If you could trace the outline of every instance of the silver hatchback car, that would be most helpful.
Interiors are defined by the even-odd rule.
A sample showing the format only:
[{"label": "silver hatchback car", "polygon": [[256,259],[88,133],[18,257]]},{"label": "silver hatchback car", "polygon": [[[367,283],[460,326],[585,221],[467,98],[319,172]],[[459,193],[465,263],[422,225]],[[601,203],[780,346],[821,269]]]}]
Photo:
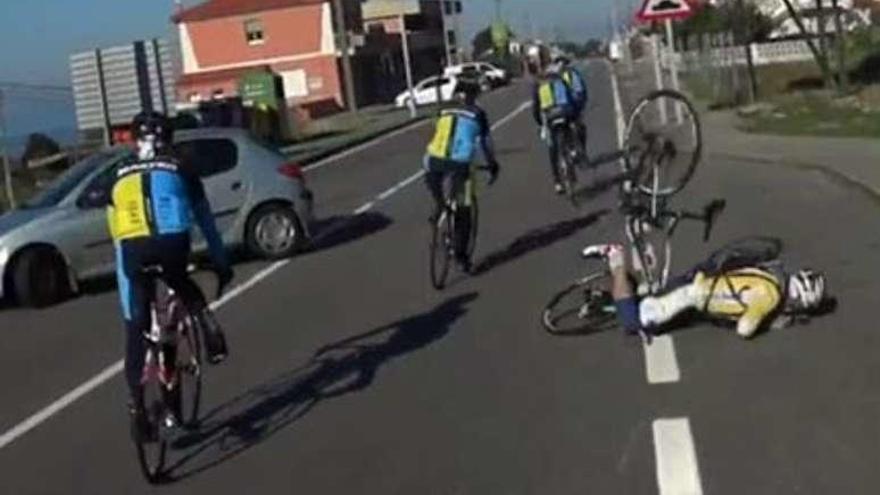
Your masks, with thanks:
[{"label": "silver hatchback car", "polygon": [[[108,230],[104,207],[118,166],[132,156],[132,149],[116,147],[98,153],[76,164],[21,207],[0,217],[0,297],[14,297],[20,304],[39,307],[54,303],[78,291],[80,282],[112,273],[115,266],[114,248]],[[261,258],[276,259],[291,256],[309,242],[313,200],[299,166],[286,160],[284,156],[257,141],[246,131],[235,129],[206,129],[178,131],[175,135],[175,145],[180,160],[188,160],[200,170],[219,230],[229,248],[243,247],[251,254]],[[203,238],[195,237],[196,252],[206,249]]]}]

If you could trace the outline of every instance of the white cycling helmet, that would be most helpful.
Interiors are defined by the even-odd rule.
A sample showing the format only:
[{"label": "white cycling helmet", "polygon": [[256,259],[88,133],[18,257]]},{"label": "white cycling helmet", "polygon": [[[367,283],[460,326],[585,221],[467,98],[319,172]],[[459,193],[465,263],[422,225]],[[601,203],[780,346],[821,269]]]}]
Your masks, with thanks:
[{"label": "white cycling helmet", "polygon": [[824,300],[825,294],[826,281],[824,275],[809,269],[804,269],[790,276],[788,282],[788,296],[789,300],[797,310],[807,312],[817,309]]}]

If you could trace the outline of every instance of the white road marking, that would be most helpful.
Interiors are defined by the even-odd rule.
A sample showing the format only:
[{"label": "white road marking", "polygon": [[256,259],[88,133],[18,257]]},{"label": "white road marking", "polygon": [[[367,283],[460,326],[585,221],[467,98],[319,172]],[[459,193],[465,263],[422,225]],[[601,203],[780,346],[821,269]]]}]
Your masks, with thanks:
[{"label": "white road marking", "polygon": [[671,419],[658,419],[653,422],[653,432],[658,486],[660,495],[702,495],[703,491],[699,471],[694,443],[688,418],[673,418]]},{"label": "white road marking", "polygon": [[677,383],[680,379],[680,372],[676,356],[674,342],[671,336],[665,335],[653,338],[652,344],[643,344],[645,356],[645,364],[647,380],[651,384]]},{"label": "white road marking", "polygon": [[620,96],[618,80],[612,64],[610,62],[606,61],[610,76],[614,100],[615,120],[617,131],[618,148],[622,150],[624,143],[624,135],[626,131],[626,125],[623,114],[623,109]]},{"label": "white road marking", "polygon": [[[652,384],[672,383],[680,381],[680,371],[677,361],[674,342],[671,336],[661,336],[654,339],[652,345],[644,345],[646,372],[648,382]],[[624,146],[626,127],[617,76],[611,63],[606,61],[610,76],[614,100],[615,117],[617,132],[618,147],[622,150]]]},{"label": "white road marking", "polygon": [[388,134],[383,135],[359,145],[332,156],[303,167],[303,171],[309,171],[320,168],[324,166],[335,162],[387,141],[412,130],[421,127],[430,123],[432,119],[423,119],[396,130]]},{"label": "white road marking", "polygon": [[[111,379],[121,372],[124,366],[123,360],[118,360],[94,376],[53,402],[0,435],[0,449],[4,448],[17,439],[26,434],[58,413]],[[220,308],[256,285],[291,262],[293,260],[285,259],[274,263],[255,274],[248,280],[232,289],[221,299],[211,304],[213,310]],[[339,154],[317,163],[312,168],[345,158],[356,152],[379,144],[416,126],[419,122],[414,125]],[[509,122],[520,113],[531,105],[525,102],[493,126],[493,130]],[[418,179],[425,171],[421,171],[403,180],[396,187],[396,192]],[[354,211],[354,215],[361,215],[375,206],[375,201],[370,201]],[[324,232],[319,239],[329,232]]]},{"label": "white road marking", "polygon": [[90,379],[69,392],[48,406],[28,418],[11,429],[0,435],[0,450],[19,437],[25,434],[54,415],[107,381],[122,371],[124,362],[120,360],[112,364]]},{"label": "white road marking", "polygon": [[354,214],[356,215],[360,215],[370,210],[374,207],[374,202],[371,201],[354,210]]}]

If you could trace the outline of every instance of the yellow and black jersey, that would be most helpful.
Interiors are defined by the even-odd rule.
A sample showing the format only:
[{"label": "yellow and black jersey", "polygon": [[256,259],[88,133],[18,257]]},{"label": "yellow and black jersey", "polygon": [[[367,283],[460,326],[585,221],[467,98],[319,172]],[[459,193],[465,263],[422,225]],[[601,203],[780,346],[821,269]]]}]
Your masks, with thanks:
[{"label": "yellow and black jersey", "polygon": [[769,271],[757,268],[743,268],[712,277],[698,275],[694,282],[704,294],[708,294],[704,311],[711,317],[733,320],[738,322],[737,330],[741,335],[750,336],[772,315],[776,313],[784,302],[783,289],[785,284],[780,278]]}]

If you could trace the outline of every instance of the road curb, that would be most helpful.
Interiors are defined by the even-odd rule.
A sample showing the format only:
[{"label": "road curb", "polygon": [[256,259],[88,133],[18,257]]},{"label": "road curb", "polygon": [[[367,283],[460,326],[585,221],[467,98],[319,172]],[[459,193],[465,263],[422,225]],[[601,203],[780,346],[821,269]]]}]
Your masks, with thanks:
[{"label": "road curb", "polygon": [[710,155],[722,158],[754,162],[781,166],[806,171],[818,172],[824,175],[831,181],[842,185],[849,188],[856,189],[868,196],[875,202],[880,204],[880,188],[868,184],[862,180],[840,170],[830,166],[794,160],[790,160],[770,158],[763,156],[744,153],[718,152],[714,151],[709,153]]}]

